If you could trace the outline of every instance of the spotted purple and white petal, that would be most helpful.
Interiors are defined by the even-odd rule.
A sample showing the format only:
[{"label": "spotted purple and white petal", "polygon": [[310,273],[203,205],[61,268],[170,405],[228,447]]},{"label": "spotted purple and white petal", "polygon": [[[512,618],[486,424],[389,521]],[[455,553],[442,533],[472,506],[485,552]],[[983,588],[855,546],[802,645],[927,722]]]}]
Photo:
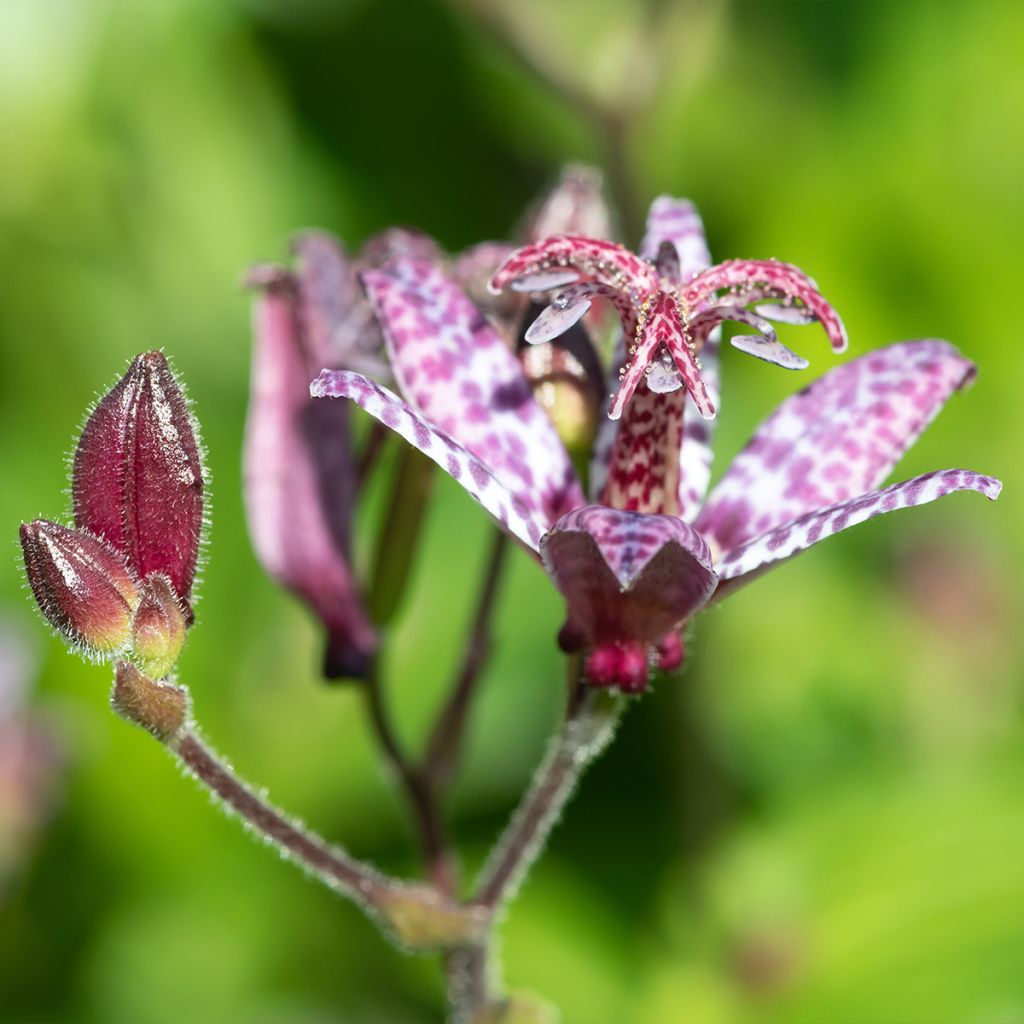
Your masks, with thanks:
[{"label": "spotted purple and white petal", "polygon": [[269,575],[307,603],[321,619],[329,637],[324,671],[329,677],[366,676],[378,641],[364,610],[349,558],[351,525],[357,493],[348,406],[313,401],[309,395],[311,349],[322,356],[326,348],[310,332],[340,321],[328,290],[298,289],[295,277],[285,271],[262,268],[258,280],[263,290],[255,310],[251,389],[243,459],[246,518],[256,555]]},{"label": "spotted purple and white petal", "polygon": [[695,523],[716,551],[731,550],[758,535],[812,511],[854,498],[880,485],[910,445],[931,422],[951,394],[971,380],[975,368],[949,343],[935,339],[894,344],[837,367],[782,403],[760,426],[714,489]]},{"label": "spotted purple and white petal", "polygon": [[807,514],[797,519],[774,528],[724,553],[716,561],[716,570],[723,581],[735,580],[730,590],[746,577],[772,564],[789,558],[819,541],[874,517],[897,509],[914,507],[958,491],[975,491],[994,501],[998,496],[1003,485],[997,479],[968,470],[953,469],[928,473]]},{"label": "spotted purple and white petal", "polygon": [[528,218],[519,236],[529,241],[539,241],[549,237],[568,234],[607,238],[611,235],[611,215],[604,198],[601,172],[585,165],[571,164],[563,168],[558,182],[543,198],[533,213]]},{"label": "spotted purple and white petal", "polygon": [[711,261],[702,221],[696,207],[688,200],[662,195],[654,200],[648,212],[645,235],[640,247],[640,256],[650,260],[655,259],[663,242],[672,242],[677,254],[679,267],[676,282],[685,282],[708,267]]},{"label": "spotted purple and white petal", "polygon": [[468,248],[453,258],[449,268],[450,277],[469,299],[494,320],[502,331],[508,344],[514,345],[519,321],[528,305],[528,296],[508,291],[499,296],[492,294],[487,286],[493,272],[515,248],[509,242],[487,241]]},{"label": "spotted purple and white petal", "polygon": [[567,514],[540,540],[542,562],[567,602],[567,621],[560,638],[564,648],[592,650],[588,665],[607,669],[607,678],[591,678],[592,682],[642,689],[646,685],[648,647],[662,640],[711,598],[717,583],[708,548],[699,534],[675,516],[618,511],[593,504]]},{"label": "spotted purple and white petal", "polygon": [[384,425],[398,434],[442,468],[494,517],[505,530],[533,551],[537,551],[540,538],[549,525],[539,509],[529,507],[514,493],[502,483],[486,464],[448,435],[424,420],[392,392],[367,378],[351,372],[324,370],[309,386],[313,398],[338,398],[351,400]]},{"label": "spotted purple and white petal", "polygon": [[437,266],[425,261],[395,260],[379,270],[363,274],[364,283],[384,331],[394,375],[404,396],[419,413],[483,461],[516,498],[548,525],[566,511],[583,503],[584,498],[568,455],[550,420],[536,401],[519,362],[488,321]]}]

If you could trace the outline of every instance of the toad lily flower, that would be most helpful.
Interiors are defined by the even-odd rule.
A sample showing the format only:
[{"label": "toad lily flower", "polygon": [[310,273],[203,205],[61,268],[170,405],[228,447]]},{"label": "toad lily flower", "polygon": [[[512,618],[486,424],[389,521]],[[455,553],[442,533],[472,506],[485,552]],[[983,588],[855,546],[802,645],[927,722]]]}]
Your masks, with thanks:
[{"label": "toad lily flower", "polygon": [[474,306],[437,268],[416,260],[396,260],[363,278],[383,329],[395,379],[408,402],[356,373],[324,371],[310,388],[314,396],[351,399],[447,470],[509,533],[539,558],[567,601],[567,619],[559,638],[564,649],[586,651],[585,677],[591,684],[638,692],[646,688],[650,662],[676,668],[683,658],[678,628],[713,598],[834,533],[893,509],[915,506],[961,489],[996,497],[1001,485],[992,478],[960,469],[931,473],[877,491],[896,462],[952,393],[972,379],[974,367],[946,342],[930,340],[896,344],[838,367],[783,403],[762,425],[704,502],[710,474],[710,424],[699,419],[683,427],[686,410],[710,418],[718,405],[716,323],[736,319],[760,332],[736,346],[784,366],[806,365],[775,338],[768,319],[820,321],[837,350],[846,340],[838,317],[803,272],[779,262],[733,261],[710,268],[701,223],[692,205],[662,196],[652,207],[640,258],[617,246],[574,235],[532,245],[509,257],[492,280],[528,291],[564,289],[532,329],[532,338],[549,339],[583,316],[594,297],[612,302],[624,324],[626,365],[591,461],[589,505],[563,446],[531,393],[518,362]]}]

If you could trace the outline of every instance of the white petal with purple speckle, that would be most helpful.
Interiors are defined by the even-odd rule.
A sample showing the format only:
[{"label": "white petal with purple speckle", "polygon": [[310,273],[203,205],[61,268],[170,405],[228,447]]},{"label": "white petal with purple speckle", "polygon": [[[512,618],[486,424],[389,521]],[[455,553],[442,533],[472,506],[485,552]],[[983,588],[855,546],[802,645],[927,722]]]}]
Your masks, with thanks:
[{"label": "white petal with purple speckle", "polygon": [[973,365],[945,341],[927,340],[894,344],[837,367],[782,403],[760,427],[717,484],[695,523],[716,550],[726,552],[765,532],[815,510],[854,498],[880,485],[909,446],[936,415],[948,397],[973,376]]},{"label": "white petal with purple speckle", "polygon": [[968,470],[952,469],[928,473],[826,508],[809,513],[794,521],[780,526],[724,554],[716,564],[716,570],[723,580],[735,579],[787,558],[832,535],[874,517],[897,509],[917,506],[958,491],[973,490],[995,501],[1003,485],[997,480]]},{"label": "white petal with purple speckle", "polygon": [[547,415],[535,400],[520,364],[480,311],[437,266],[426,261],[395,260],[382,269],[364,274],[364,282],[384,330],[395,377],[406,399],[423,416],[483,461],[508,490],[548,525],[567,510],[584,502],[583,494],[564,447]]},{"label": "white petal with purple speckle", "polygon": [[528,507],[502,484],[486,465],[449,436],[426,422],[389,390],[362,376],[351,372],[325,370],[309,387],[314,398],[342,398],[351,400],[425,454],[464,487],[507,531],[534,551],[538,550],[538,542],[547,525],[539,511]]}]

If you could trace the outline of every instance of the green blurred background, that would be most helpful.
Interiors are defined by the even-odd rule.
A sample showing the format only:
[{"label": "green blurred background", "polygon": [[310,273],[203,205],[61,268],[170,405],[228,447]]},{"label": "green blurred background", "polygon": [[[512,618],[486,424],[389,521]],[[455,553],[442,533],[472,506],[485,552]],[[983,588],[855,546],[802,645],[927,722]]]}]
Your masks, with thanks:
[{"label": "green blurred background", "polygon": [[[977,386],[953,400],[897,473],[960,465],[1003,476],[1008,488],[996,506],[967,495],[871,523],[816,548],[699,619],[685,676],[663,682],[628,714],[615,745],[591,773],[501,931],[508,980],[556,1001],[569,1023],[1024,1022],[1024,752],[1020,567],[1024,357],[1012,297],[1019,287],[1024,206],[1024,6],[963,4],[522,2],[181,3],[5,3],[0,15],[0,510],[11,544],[0,582],[0,616],[39,656],[33,711],[58,742],[61,763],[47,824],[9,850],[0,887],[0,1018],[7,1021],[220,1022],[437,1021],[443,995],[436,962],[395,954],[353,907],[328,895],[248,836],[179,775],[157,744],[108,712],[109,670],[70,659],[34,615],[23,589],[14,536],[18,521],[66,510],[64,455],[85,408],[140,349],[164,346],[188,384],[204,431],[213,481],[213,520],[198,618],[181,666],[208,738],[279,802],[358,854],[399,872],[415,870],[400,802],[374,754],[357,693],[318,682],[319,641],[308,617],[263,576],[248,545],[239,492],[249,353],[248,301],[237,283],[251,261],[282,258],[294,229],[321,225],[355,245],[388,223],[418,224],[450,249],[511,233],[520,211],[571,158],[589,161],[632,181],[637,203],[665,190],[698,202],[715,256],[779,256],[807,268],[846,318],[853,355],[904,337],[947,336],[982,365]],[[559,709],[558,598],[540,571],[518,552],[502,594],[496,643],[454,808],[469,865],[477,864],[536,763]],[[387,667],[403,734],[416,741],[453,668],[490,527],[475,504],[441,480]],[[752,360],[727,355],[718,468],[796,380]],[[790,332],[818,374],[833,364],[821,337]],[[631,113],[613,146],[594,111],[629,103]]]}]

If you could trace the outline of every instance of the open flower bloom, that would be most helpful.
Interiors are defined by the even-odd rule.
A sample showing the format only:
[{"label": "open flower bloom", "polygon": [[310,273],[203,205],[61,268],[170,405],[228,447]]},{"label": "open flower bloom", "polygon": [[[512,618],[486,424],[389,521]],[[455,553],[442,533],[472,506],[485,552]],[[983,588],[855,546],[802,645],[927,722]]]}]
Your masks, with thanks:
[{"label": "open flower bloom", "polygon": [[564,649],[586,651],[585,676],[592,684],[644,690],[652,660],[669,669],[682,661],[679,627],[714,597],[834,533],[883,513],[968,489],[996,498],[1000,482],[964,469],[931,473],[877,490],[896,462],[953,392],[973,378],[974,368],[948,342],[929,340],[896,344],[840,366],[784,402],[764,423],[705,500],[711,466],[710,421],[718,406],[717,323],[729,319],[749,325],[759,334],[732,341],[736,347],[791,369],[807,364],[777,341],[769,319],[821,323],[836,350],[846,346],[842,324],[810,279],[794,267],[773,261],[733,261],[710,268],[701,222],[691,204],[661,196],[652,206],[640,257],[612,244],[580,236],[554,238],[511,254],[491,282],[529,292],[562,289],[527,336],[545,342],[578,320],[597,296],[612,302],[623,323],[623,350],[613,369],[620,383],[595,446],[589,477],[590,503],[550,420],[534,399],[519,363],[471,301],[434,265],[411,259],[398,259],[363,278],[384,332],[395,380],[407,401],[357,373],[324,371],[310,388],[314,396],[351,399],[446,470],[514,537],[539,557],[566,600],[568,616],[559,638]]}]

